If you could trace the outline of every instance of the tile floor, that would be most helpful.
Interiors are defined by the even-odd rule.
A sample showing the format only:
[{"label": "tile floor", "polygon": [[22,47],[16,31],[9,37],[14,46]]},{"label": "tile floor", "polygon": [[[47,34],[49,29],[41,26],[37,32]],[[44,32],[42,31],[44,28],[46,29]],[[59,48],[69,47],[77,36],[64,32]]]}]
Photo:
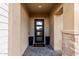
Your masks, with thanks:
[{"label": "tile floor", "polygon": [[61,53],[57,52],[58,51],[53,51],[52,48],[48,47],[35,47],[29,46],[25,51],[23,55],[24,56],[61,56]]}]

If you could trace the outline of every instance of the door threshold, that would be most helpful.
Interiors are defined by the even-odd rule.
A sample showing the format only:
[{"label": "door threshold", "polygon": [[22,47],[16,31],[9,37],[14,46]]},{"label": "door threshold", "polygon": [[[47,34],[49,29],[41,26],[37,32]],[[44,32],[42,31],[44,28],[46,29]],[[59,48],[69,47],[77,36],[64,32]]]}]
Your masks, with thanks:
[{"label": "door threshold", "polygon": [[45,47],[45,44],[33,44],[33,47]]}]

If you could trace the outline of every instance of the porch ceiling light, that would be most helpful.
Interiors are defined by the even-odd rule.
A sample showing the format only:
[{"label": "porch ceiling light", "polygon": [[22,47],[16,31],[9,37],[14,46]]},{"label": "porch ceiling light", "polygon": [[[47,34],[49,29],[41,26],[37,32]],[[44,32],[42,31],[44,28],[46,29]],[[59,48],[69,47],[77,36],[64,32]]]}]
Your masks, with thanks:
[{"label": "porch ceiling light", "polygon": [[42,5],[38,5],[38,8],[42,8]]}]

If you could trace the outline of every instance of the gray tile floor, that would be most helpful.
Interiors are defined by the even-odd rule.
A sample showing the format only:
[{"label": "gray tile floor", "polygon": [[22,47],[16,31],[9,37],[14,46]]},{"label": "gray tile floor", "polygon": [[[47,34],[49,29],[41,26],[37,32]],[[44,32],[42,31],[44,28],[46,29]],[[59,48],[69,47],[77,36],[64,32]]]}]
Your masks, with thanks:
[{"label": "gray tile floor", "polygon": [[61,53],[57,52],[58,51],[54,51],[49,47],[35,47],[29,46],[24,53],[23,56],[61,56]]}]

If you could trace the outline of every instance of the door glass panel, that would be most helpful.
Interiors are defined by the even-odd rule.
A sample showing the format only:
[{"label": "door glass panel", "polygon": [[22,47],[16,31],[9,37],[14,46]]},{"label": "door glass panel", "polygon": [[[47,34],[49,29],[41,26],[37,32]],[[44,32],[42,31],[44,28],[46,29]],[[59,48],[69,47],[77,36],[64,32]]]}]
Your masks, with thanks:
[{"label": "door glass panel", "polygon": [[42,35],[42,32],[37,32],[38,37],[39,36]]},{"label": "door glass panel", "polygon": [[42,21],[38,21],[37,20],[36,25],[42,25]]},{"label": "door glass panel", "polygon": [[37,35],[40,35],[40,32],[37,32]]},{"label": "door glass panel", "polygon": [[42,30],[42,26],[37,26],[36,29],[38,30]]}]

